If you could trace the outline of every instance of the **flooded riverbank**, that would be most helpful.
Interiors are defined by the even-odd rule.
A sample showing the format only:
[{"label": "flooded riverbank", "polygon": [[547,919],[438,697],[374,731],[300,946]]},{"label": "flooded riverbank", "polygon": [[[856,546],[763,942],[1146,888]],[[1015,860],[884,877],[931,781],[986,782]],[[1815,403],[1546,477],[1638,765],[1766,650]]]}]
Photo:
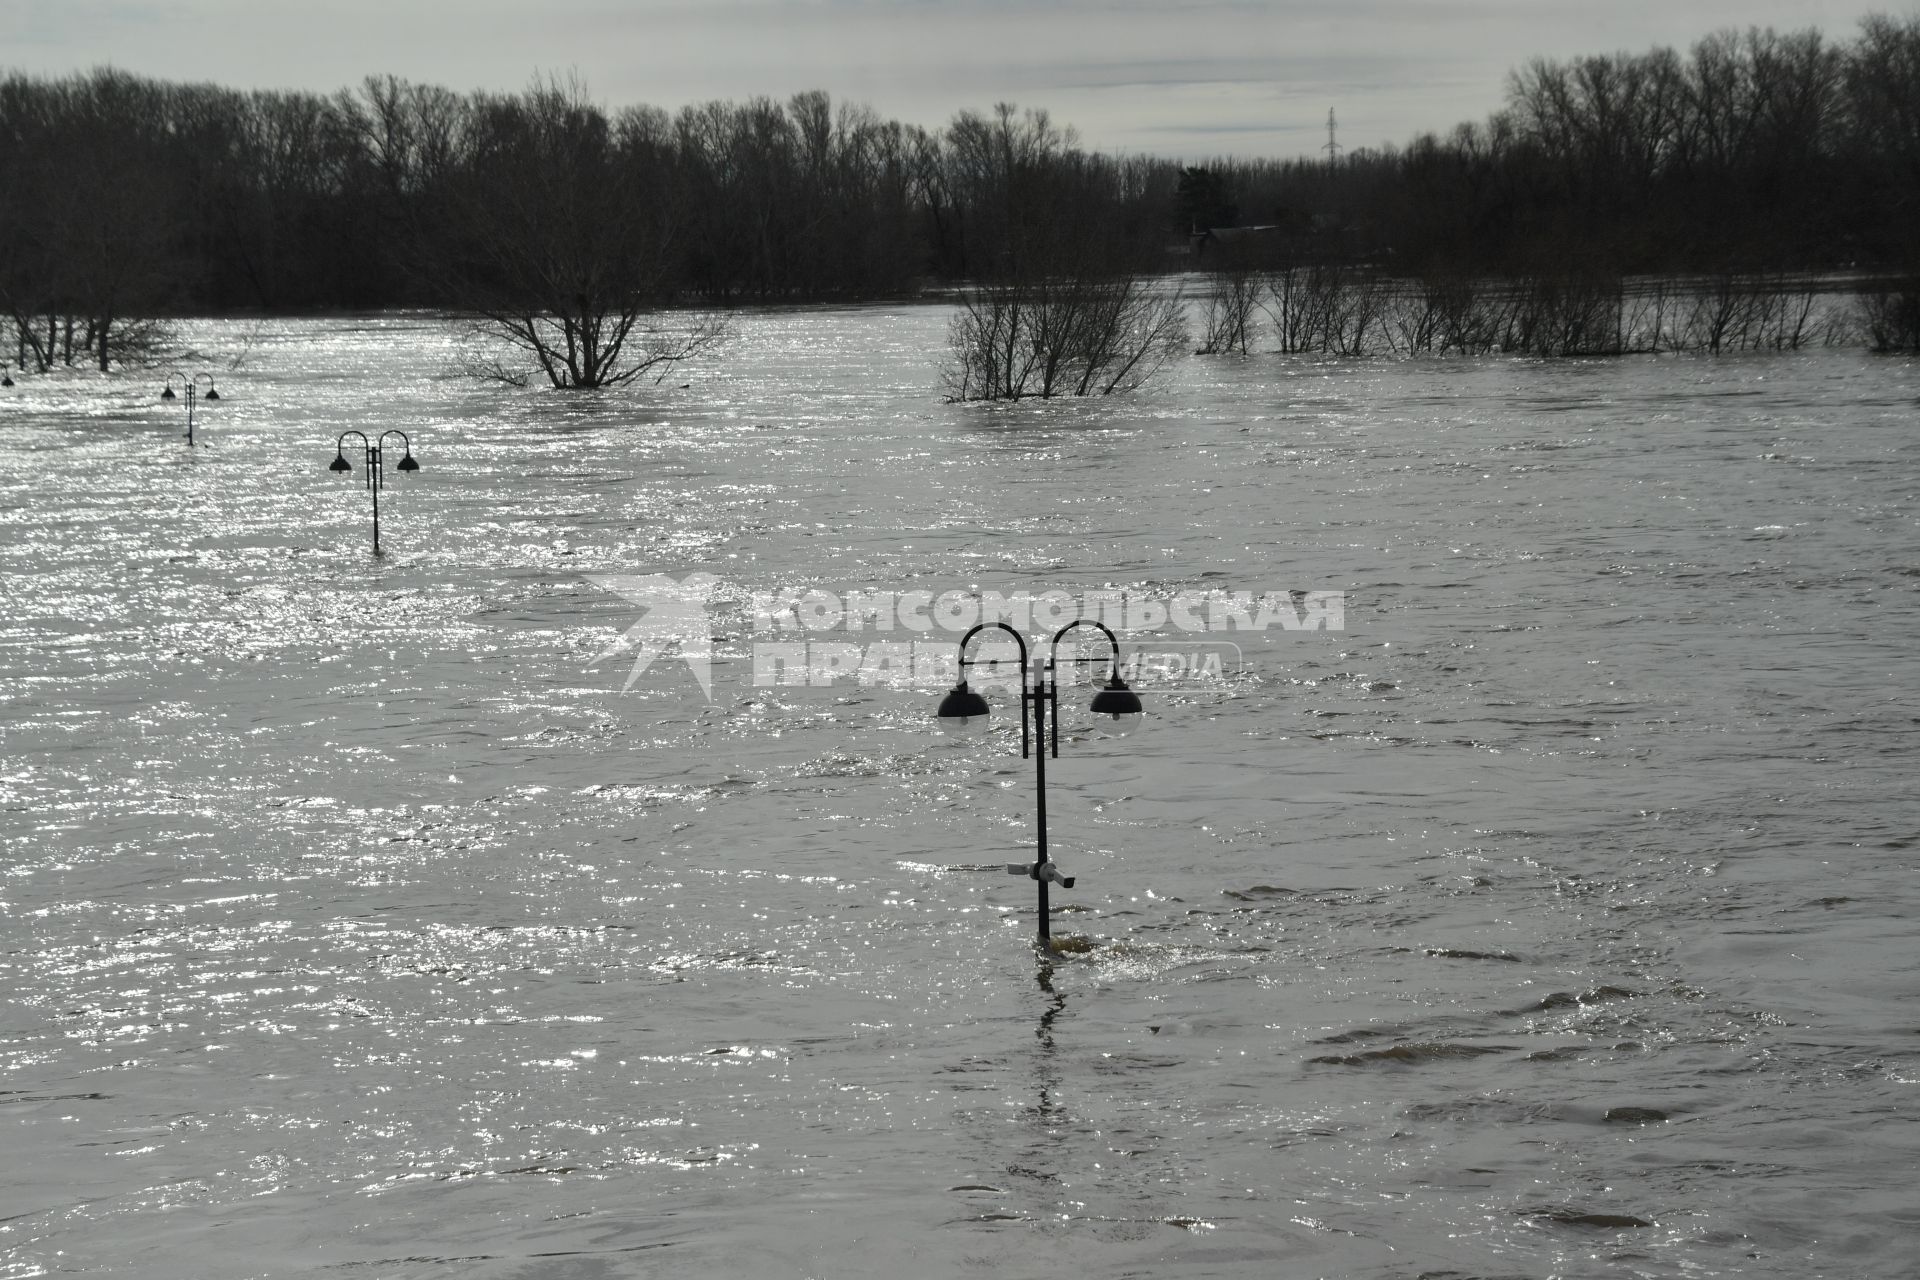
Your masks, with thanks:
[{"label": "flooded riverbank", "polygon": [[[408,317],[273,325],[183,445],[181,411],[132,378],[24,380],[0,408],[4,986],[0,1276],[838,1275],[1089,1270],[1118,1275],[1899,1276],[1907,1268],[1916,1060],[1911,951],[1919,586],[1915,364],[1844,351],[1714,359],[1193,360],[1130,400],[995,407],[940,404],[941,307],[782,311],[750,317],[726,359],[673,385],[603,399],[494,391],[452,376],[445,332]],[[1147,727],[1119,742],[1071,731],[1048,780],[1062,930],[1091,940],[1083,955],[1035,957],[1031,886],[1003,872],[1029,850],[1034,791],[1010,713],[985,740],[941,737],[924,688],[754,686],[752,595],[823,591],[1344,591],[1344,630],[1261,632],[1230,679],[1152,696]],[[596,574],[715,578],[711,700],[682,660],[592,662],[639,613]],[[344,429],[407,431],[422,468],[382,493],[384,557],[369,556],[367,493],[326,469]],[[214,352],[243,332],[209,324],[192,338]]]}]

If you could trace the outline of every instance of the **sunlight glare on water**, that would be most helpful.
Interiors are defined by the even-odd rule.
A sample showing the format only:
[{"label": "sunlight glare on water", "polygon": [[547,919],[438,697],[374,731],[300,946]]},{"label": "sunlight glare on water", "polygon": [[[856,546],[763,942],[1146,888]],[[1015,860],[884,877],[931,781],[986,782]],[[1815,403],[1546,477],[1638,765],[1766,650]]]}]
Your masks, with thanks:
[{"label": "sunlight glare on water", "polygon": [[[1145,395],[1092,403],[944,406],[934,376],[947,312],[934,306],[756,312],[720,363],[607,398],[497,391],[458,377],[446,329],[416,317],[192,325],[225,397],[198,410],[195,451],[151,374],[26,378],[0,402],[0,806],[1,1276],[611,1276],[1086,1275],[1896,1277],[1910,1266],[1920,1039],[1911,1013],[1920,562],[1916,364],[1841,351],[1712,360],[1341,362],[1189,359]],[[1048,772],[1059,930],[1091,946],[1046,960],[1031,948],[1033,887],[1003,869],[1032,855],[1033,779],[1005,696],[984,739],[936,734],[931,689],[752,686],[753,592],[1345,590],[1346,630],[1245,635],[1245,666],[1214,687],[1150,695],[1148,727],[1122,742],[1073,730]],[[625,690],[631,654],[591,663],[639,614],[592,574],[715,575],[713,701],[678,657],[656,661]],[[361,477],[326,470],[341,430],[406,430],[423,470],[388,480],[376,561]]]}]

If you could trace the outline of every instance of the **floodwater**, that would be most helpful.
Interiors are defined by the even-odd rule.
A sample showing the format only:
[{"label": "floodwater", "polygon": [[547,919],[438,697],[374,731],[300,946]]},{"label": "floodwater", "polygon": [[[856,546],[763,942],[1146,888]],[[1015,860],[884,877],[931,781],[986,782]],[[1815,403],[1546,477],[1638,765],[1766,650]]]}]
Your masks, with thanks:
[{"label": "floodwater", "polygon": [[[1914,943],[1920,827],[1920,366],[1853,352],[1603,361],[1192,359],[1131,400],[993,408],[939,403],[940,307],[755,313],[721,362],[605,399],[493,390],[451,375],[447,333],[414,317],[191,326],[224,398],[197,411],[194,451],[151,375],[26,378],[0,402],[0,1274],[171,1277],[1511,1277],[1906,1277],[1920,1233],[1920,973]],[[1005,698],[986,738],[938,735],[927,688],[753,685],[753,593],[809,590],[1344,590],[1345,630],[1247,632],[1240,666],[1148,696],[1148,724],[1120,740],[1089,732],[1072,702],[1046,793],[1055,857],[1078,884],[1053,896],[1070,954],[1036,952],[1032,886],[1003,867],[1030,856],[1035,784]],[[593,575],[714,574],[712,701],[680,657],[592,662],[642,611]],[[345,428],[408,431],[422,470],[388,479],[377,560],[361,480],[326,470]]]}]

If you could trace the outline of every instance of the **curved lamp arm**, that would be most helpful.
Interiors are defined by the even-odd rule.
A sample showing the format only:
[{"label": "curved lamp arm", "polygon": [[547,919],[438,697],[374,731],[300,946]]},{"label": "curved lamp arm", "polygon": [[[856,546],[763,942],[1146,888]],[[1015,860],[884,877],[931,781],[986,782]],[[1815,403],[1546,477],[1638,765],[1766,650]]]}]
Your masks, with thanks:
[{"label": "curved lamp arm", "polygon": [[1028,662],[1028,653],[1025,640],[1019,631],[1003,620],[976,624],[963,636],[959,647],[960,657],[959,661],[963,685],[965,667],[972,665],[998,665],[1005,660],[967,659],[966,654],[968,645],[980,632],[991,629],[1000,629],[1012,636],[1020,653],[1019,664],[1024,672]]},{"label": "curved lamp arm", "polygon": [[[975,624],[963,637],[959,646],[959,678],[956,686],[945,695],[936,713],[944,728],[963,728],[991,714],[984,697],[969,687],[966,677],[967,668],[974,665],[1001,666],[1005,660],[971,659],[967,656],[968,647],[981,632],[993,629],[1003,630],[1013,637],[1019,652],[1018,664],[1024,673],[1028,664],[1028,650],[1024,637],[1005,621]],[[1026,757],[1030,750],[1030,726],[1025,710],[1029,694],[1022,678],[1022,757]]]},{"label": "curved lamp arm", "polygon": [[362,443],[363,449],[368,455],[368,461],[370,466],[372,445],[363,433],[355,429],[349,429],[342,432],[338,438],[336,448],[336,457],[329,466],[329,470],[336,472],[346,472],[352,470],[344,455],[344,441],[349,436],[358,436]]},{"label": "curved lamp arm", "polygon": [[379,438],[379,443],[382,448],[388,435],[398,435],[402,441],[404,453],[396,469],[402,472],[419,471],[419,463],[412,457],[410,441],[406,433],[399,428],[392,428],[382,432]]},{"label": "curved lamp arm", "polygon": [[[1077,619],[1055,633],[1049,654],[1048,669],[1053,670],[1058,642],[1065,634],[1076,626],[1087,625],[1098,628],[1108,639],[1111,647],[1109,676],[1105,685],[1097,690],[1089,708],[1095,716],[1110,718],[1116,732],[1125,733],[1138,724],[1144,709],[1137,694],[1129,688],[1120,675],[1120,648],[1114,633],[1102,623],[1091,619]],[[1056,696],[1053,709],[1054,715],[1053,734],[1056,752],[1058,740],[1058,702]]]},{"label": "curved lamp arm", "polygon": [[[1105,624],[1094,619],[1078,618],[1060,628],[1051,638],[1048,655],[1047,670],[1051,679],[1057,667],[1057,648],[1063,637],[1076,627],[1087,626],[1096,628],[1104,634],[1110,643],[1110,663],[1109,686],[1118,681],[1120,650],[1117,638]],[[1051,702],[1051,733],[1053,754],[1057,757],[1059,736],[1057,687]]]},{"label": "curved lamp arm", "polygon": [[1065,635],[1076,627],[1087,626],[1096,628],[1106,636],[1111,647],[1110,663],[1113,674],[1117,675],[1120,658],[1120,648],[1117,638],[1112,630],[1103,623],[1093,619],[1081,618],[1068,623],[1057,631],[1051,639],[1048,658],[1049,669],[1053,668],[1057,660],[1057,649],[1060,642]]}]

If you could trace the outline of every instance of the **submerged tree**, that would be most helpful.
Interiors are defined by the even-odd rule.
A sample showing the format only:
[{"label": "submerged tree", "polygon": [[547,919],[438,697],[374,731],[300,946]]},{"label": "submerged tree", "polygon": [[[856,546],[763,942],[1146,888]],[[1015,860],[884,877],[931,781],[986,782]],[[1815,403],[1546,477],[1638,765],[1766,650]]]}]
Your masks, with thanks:
[{"label": "submerged tree", "polygon": [[1186,346],[1188,338],[1181,296],[1152,288],[1126,253],[1134,243],[1116,223],[1128,177],[1122,168],[1076,149],[1072,135],[1054,127],[1045,113],[998,105],[991,120],[963,112],[948,132],[949,145],[961,156],[973,207],[993,212],[993,228],[975,252],[986,281],[963,294],[949,331],[950,359],[941,374],[951,401],[1101,395],[1138,388]]},{"label": "submerged tree", "polygon": [[421,264],[479,336],[506,350],[506,357],[481,358],[475,372],[521,384],[538,374],[563,391],[612,388],[649,376],[657,381],[678,364],[716,346],[729,332],[724,317],[698,314],[676,323],[663,315],[673,291],[672,254],[683,225],[665,182],[663,119],[657,112],[635,111],[611,122],[575,83],[548,81],[519,96],[477,96],[461,122],[456,155],[414,206],[433,210],[417,225]]},{"label": "submerged tree", "polygon": [[1076,278],[985,286],[966,293],[949,327],[953,358],[942,372],[949,400],[1009,400],[1110,394],[1139,388],[1185,347],[1188,337],[1180,295],[1158,292],[1139,278],[1120,276],[1096,279]]},{"label": "submerged tree", "polygon": [[1245,265],[1231,263],[1212,272],[1212,289],[1202,303],[1202,334],[1196,355],[1249,353],[1256,316],[1264,286],[1261,277]]},{"label": "submerged tree", "polygon": [[1882,353],[1920,353],[1920,276],[1900,281],[1879,283],[1858,295],[1861,319],[1872,350]]},{"label": "submerged tree", "polygon": [[0,312],[11,324],[15,361],[44,371],[58,364],[93,363],[104,373],[117,361],[150,355],[157,328],[152,319],[177,272],[169,234],[180,198],[179,182],[160,150],[168,93],[163,86],[108,69],[51,84],[13,75],[0,82],[0,137],[8,138],[9,178],[0,194]]}]

